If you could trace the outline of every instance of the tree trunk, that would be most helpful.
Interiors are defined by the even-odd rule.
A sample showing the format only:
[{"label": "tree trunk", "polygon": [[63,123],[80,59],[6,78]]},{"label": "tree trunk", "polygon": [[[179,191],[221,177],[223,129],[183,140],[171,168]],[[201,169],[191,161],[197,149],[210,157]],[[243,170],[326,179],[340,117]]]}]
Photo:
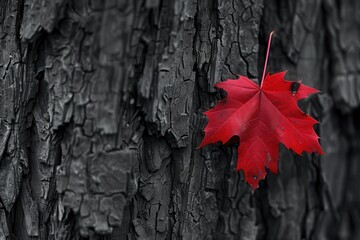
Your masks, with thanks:
[{"label": "tree trunk", "polygon": [[[297,0],[291,1],[269,0],[117,0],[0,0],[0,74],[1,78],[0,115],[0,239],[239,239],[243,240],[360,239],[360,200],[359,187],[360,129],[359,125],[360,83],[360,2],[356,0]],[[217,144],[197,150],[207,119],[203,113],[225,95],[213,88],[216,82],[243,75],[257,81],[262,72],[268,33],[276,29],[267,70],[273,72],[288,70],[286,79],[301,80],[323,92],[301,103],[301,107],[321,122],[316,128],[326,155],[306,154],[299,156],[281,146],[279,174],[269,174],[253,195],[241,172],[236,172],[237,147]]]}]

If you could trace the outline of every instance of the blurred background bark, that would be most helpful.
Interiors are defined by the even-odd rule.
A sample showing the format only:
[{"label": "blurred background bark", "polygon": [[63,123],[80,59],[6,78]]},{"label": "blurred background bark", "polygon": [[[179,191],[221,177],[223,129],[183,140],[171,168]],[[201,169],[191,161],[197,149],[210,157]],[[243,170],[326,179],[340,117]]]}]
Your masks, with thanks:
[{"label": "blurred background bark", "polygon": [[[360,161],[360,94],[360,0],[296,0],[292,1],[270,0],[68,0],[0,0],[0,165],[0,239],[239,239],[243,240],[360,239]],[[215,83],[242,74],[256,81],[262,71],[268,34],[275,29],[276,33],[271,50],[268,71],[273,72],[288,70],[286,79],[299,80],[323,92],[301,103],[302,108],[321,122],[316,128],[322,139],[321,143],[326,153],[324,157],[308,154],[297,156],[281,146],[280,174],[269,174],[253,195],[240,172],[236,172],[236,146],[212,145],[200,150],[196,149],[202,138],[206,119],[202,112],[209,109],[224,95],[213,88]]]}]

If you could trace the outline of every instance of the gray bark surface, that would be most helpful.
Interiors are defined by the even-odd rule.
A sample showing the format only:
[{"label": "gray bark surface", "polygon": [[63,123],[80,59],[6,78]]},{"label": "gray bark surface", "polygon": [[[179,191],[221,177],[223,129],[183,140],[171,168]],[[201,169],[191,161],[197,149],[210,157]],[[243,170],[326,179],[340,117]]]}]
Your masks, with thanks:
[{"label": "gray bark surface", "polygon": [[[359,189],[360,129],[360,0],[297,0],[291,1],[269,0],[61,0],[0,0],[0,239],[147,239],[151,240],[172,239],[309,240],[360,240],[360,193]],[[200,149],[196,149],[202,139],[206,118],[202,113],[212,107],[225,95],[213,88],[216,82],[244,75],[256,81],[261,77],[268,34],[275,29],[276,33],[270,55],[268,70],[272,72],[288,70],[286,79],[301,80],[323,92],[301,103],[301,107],[321,122],[316,128],[326,155],[306,154],[298,156],[281,146],[281,157],[278,175],[269,173],[253,195],[241,172],[236,172],[237,146],[216,144]]]}]

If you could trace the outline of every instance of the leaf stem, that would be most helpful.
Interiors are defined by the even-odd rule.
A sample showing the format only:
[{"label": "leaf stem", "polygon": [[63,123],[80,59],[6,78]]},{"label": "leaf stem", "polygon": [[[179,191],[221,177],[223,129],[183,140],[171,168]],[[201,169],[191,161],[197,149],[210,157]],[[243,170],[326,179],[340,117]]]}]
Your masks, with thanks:
[{"label": "leaf stem", "polygon": [[266,73],[266,71],[268,60],[270,49],[272,38],[273,35],[275,31],[272,31],[269,36],[267,50],[265,61],[263,72],[262,78],[261,80],[260,89],[262,88]]}]

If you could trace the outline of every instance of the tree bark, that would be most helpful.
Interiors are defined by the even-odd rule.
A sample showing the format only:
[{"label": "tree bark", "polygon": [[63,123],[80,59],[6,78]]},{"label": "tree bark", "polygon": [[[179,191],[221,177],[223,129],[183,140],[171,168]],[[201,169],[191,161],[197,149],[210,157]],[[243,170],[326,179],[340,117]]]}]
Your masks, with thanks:
[{"label": "tree bark", "polygon": [[[243,240],[360,239],[360,200],[359,187],[360,129],[360,83],[360,2],[356,0],[297,0],[291,1],[269,0],[105,0],[1,0],[0,5],[0,72],[1,80],[0,105],[0,239],[239,239]],[[268,35],[272,30],[276,31],[270,55],[268,70],[272,72],[287,70],[286,79],[301,80],[323,92],[301,103],[301,107],[321,122],[316,128],[326,155],[306,154],[299,156],[281,146],[279,174],[269,174],[253,195],[241,172],[236,172],[237,147],[217,144],[197,150],[207,119],[202,113],[212,107],[225,95],[212,87],[218,82],[243,74],[257,82],[262,72]]]}]

